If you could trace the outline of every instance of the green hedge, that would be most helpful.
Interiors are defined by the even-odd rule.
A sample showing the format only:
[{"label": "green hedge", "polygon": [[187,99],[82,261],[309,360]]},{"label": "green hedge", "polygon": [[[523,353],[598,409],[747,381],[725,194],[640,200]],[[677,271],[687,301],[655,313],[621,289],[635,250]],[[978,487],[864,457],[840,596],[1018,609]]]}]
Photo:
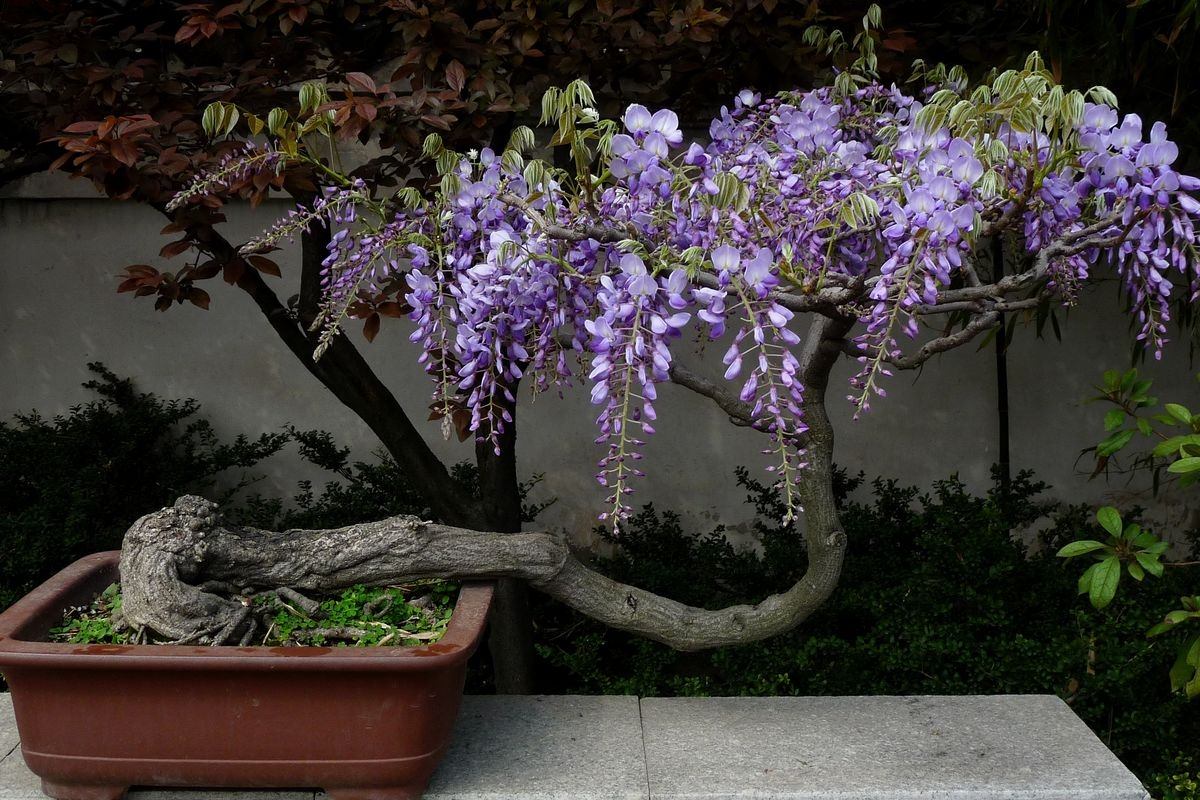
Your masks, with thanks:
[{"label": "green hedge", "polygon": [[[228,443],[221,442],[208,421],[198,416],[199,405],[193,400],[165,400],[135,390],[133,384],[96,363],[87,365],[96,378],[83,385],[97,394],[97,400],[73,407],[68,413],[47,419],[34,412],[16,415],[10,422],[0,422],[0,608],[4,608],[60,568],[87,553],[119,547],[124,532],[134,519],[173,502],[179,494],[193,492],[224,500],[251,479],[241,472],[278,451],[288,439],[287,434],[265,434],[253,439],[241,435]],[[224,488],[218,488],[217,476],[225,476]]]}]

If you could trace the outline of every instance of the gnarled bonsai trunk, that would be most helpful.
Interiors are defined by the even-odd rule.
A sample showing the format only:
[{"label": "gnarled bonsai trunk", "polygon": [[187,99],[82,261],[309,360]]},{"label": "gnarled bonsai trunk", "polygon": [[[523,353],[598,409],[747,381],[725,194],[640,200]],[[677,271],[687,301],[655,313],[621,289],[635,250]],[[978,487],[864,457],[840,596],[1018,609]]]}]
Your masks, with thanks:
[{"label": "gnarled bonsai trunk", "polygon": [[239,596],[239,589],[258,591],[286,588],[303,593],[322,593],[358,584],[392,584],[423,577],[516,578],[611,627],[637,633],[680,650],[696,650],[764,639],[793,629],[821,605],[837,585],[846,545],[832,493],[832,431],[823,405],[829,371],[838,354],[840,329],[816,324],[805,361],[808,466],[800,490],[804,510],[809,568],[793,587],[753,605],[740,605],[714,610],[691,607],[611,579],[589,568],[572,554],[565,539],[545,532],[481,532],[402,516],[329,530],[275,532],[221,524],[215,505],[199,497],[183,496],[173,506],[141,518],[126,534],[122,554],[123,614],[127,623],[178,641],[217,643],[248,641],[254,632],[249,602]]}]

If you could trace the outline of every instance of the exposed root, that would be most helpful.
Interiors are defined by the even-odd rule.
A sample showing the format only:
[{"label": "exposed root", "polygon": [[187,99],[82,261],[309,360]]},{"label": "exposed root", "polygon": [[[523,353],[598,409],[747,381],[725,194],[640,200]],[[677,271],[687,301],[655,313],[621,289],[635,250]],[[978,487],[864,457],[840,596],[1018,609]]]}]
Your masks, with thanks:
[{"label": "exposed root", "polygon": [[318,619],[322,618],[320,603],[305,596],[299,592],[289,587],[282,587],[273,591],[276,595],[302,611],[304,615],[312,619]]}]

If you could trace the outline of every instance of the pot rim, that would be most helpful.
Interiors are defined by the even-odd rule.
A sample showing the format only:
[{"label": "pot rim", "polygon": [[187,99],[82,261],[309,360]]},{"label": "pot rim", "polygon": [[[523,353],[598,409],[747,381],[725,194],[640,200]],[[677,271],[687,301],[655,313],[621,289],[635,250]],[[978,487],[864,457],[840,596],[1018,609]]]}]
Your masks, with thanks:
[{"label": "pot rim", "polygon": [[494,584],[490,582],[463,582],[446,631],[438,642],[417,646],[324,647],[209,646],[156,644],[141,645],[79,644],[39,641],[34,637],[44,635],[45,619],[60,620],[82,584],[98,581],[100,574],[117,566],[121,551],[106,551],[83,557],[57,573],[0,614],[0,668],[11,667],[142,670],[212,670],[393,671],[426,670],[465,661],[478,646],[492,599]]}]

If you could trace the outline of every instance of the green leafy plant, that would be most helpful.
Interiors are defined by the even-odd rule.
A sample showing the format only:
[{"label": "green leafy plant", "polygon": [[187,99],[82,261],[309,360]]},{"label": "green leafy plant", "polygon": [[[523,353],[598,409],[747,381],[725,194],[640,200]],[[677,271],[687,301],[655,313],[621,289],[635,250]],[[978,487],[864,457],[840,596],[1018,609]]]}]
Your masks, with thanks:
[{"label": "green leafy plant", "polygon": [[[1192,487],[1200,478],[1200,417],[1181,404],[1168,402],[1159,407],[1158,399],[1149,394],[1153,382],[1139,377],[1136,368],[1121,373],[1112,369],[1104,373],[1099,395],[1091,399],[1115,406],[1106,412],[1103,425],[1109,435],[1095,447],[1096,475],[1110,467],[1110,460],[1129,447],[1137,434],[1157,440],[1153,447],[1136,449],[1131,469],[1150,471],[1156,494],[1164,480],[1172,480],[1182,487]],[[1165,567],[1188,567],[1200,565],[1200,561],[1162,561],[1171,546],[1135,522],[1124,523],[1118,509],[1104,506],[1096,514],[1097,523],[1111,536],[1105,543],[1091,538],[1072,542],[1059,549],[1058,555],[1066,559],[1089,554],[1095,561],[1080,577],[1078,587],[1098,610],[1107,606],[1114,600],[1123,570],[1140,583],[1147,574],[1161,578]],[[1183,638],[1173,665],[1169,671],[1170,687],[1192,699],[1200,694],[1200,633],[1191,633]],[[1150,627],[1145,635],[1155,637],[1176,633],[1181,624],[1200,620],[1200,596],[1182,596],[1179,607],[1167,613],[1162,621]]]},{"label": "green leafy plant", "polygon": [[1093,606],[1099,609],[1107,606],[1114,599],[1123,569],[1135,580],[1142,581],[1147,573],[1157,577],[1162,575],[1164,567],[1160,559],[1170,546],[1135,522],[1124,525],[1118,511],[1112,507],[1103,507],[1097,513],[1096,518],[1101,527],[1111,535],[1107,541],[1088,539],[1072,542],[1059,550],[1058,557],[1068,558],[1089,554],[1097,560],[1079,578],[1079,593],[1088,595]]},{"label": "green leafy plant", "polygon": [[1166,771],[1153,777],[1147,784],[1147,788],[1151,791],[1156,800],[1200,800],[1200,759],[1193,755],[1180,755],[1171,763]]}]

